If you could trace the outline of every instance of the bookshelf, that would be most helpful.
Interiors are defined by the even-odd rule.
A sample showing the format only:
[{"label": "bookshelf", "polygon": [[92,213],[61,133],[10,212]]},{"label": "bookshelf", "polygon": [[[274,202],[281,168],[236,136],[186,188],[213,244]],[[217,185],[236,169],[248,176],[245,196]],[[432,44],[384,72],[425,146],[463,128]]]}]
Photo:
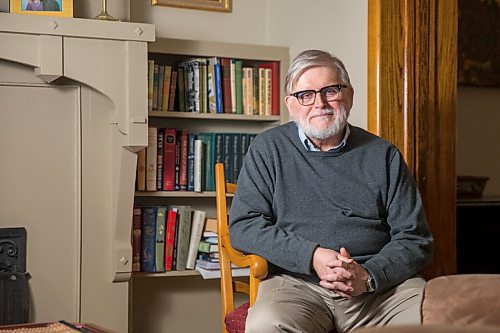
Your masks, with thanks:
[{"label": "bookshelf", "polygon": [[[149,58],[160,64],[170,65],[174,68],[175,64],[189,58],[206,57],[214,57],[240,59],[245,63],[275,62],[279,64],[279,96],[273,96],[279,101],[279,114],[268,115],[258,114],[211,113],[201,112],[181,112],[178,103],[173,111],[149,111],[148,116],[149,127],[184,129],[194,133],[216,132],[221,133],[248,133],[255,134],[288,121],[287,111],[283,102],[284,82],[289,63],[289,49],[285,47],[216,42],[159,38],[148,45]],[[157,325],[163,331],[199,331],[199,324],[172,319],[183,316],[185,310],[168,305],[178,303],[188,304],[193,313],[208,312],[209,318],[203,324],[204,329],[210,331],[220,331],[220,307],[219,280],[203,280],[199,272],[194,270],[180,271],[173,271],[153,273],[134,272],[132,276],[130,303],[132,326],[138,331],[148,317],[144,302],[148,293],[158,293],[158,290],[152,291],[153,285],[161,285],[160,292],[165,299],[164,303],[156,304],[155,312],[164,314]],[[135,191],[134,206],[148,206],[190,205],[194,209],[205,210],[207,217],[215,218],[215,191],[194,192],[190,191],[143,191]],[[159,282],[164,278],[168,278],[164,284]],[[211,305],[209,310],[206,306],[207,300]]]}]

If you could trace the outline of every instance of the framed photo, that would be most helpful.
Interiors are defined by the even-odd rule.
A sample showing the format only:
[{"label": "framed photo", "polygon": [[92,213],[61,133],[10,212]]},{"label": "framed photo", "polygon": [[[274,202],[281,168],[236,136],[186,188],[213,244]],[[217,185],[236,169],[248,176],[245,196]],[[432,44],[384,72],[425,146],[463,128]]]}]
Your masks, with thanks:
[{"label": "framed photo", "polygon": [[73,0],[10,0],[10,12],[13,13],[33,15],[52,16],[73,17]]},{"label": "framed photo", "polygon": [[151,0],[152,5],[157,5],[174,7],[192,9],[213,11],[226,12],[231,12],[232,9],[231,4],[231,0]]}]

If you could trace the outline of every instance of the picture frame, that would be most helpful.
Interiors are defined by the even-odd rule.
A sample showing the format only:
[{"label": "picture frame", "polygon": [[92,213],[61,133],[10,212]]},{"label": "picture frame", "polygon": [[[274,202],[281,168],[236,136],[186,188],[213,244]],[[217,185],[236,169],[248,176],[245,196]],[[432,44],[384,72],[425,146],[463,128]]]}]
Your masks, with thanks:
[{"label": "picture frame", "polygon": [[10,13],[31,15],[48,16],[73,17],[73,0],[45,0],[41,1],[31,0],[10,0]]},{"label": "picture frame", "polygon": [[212,11],[223,12],[232,12],[232,0],[151,0],[151,4],[154,5],[167,6],[180,8],[191,9]]}]

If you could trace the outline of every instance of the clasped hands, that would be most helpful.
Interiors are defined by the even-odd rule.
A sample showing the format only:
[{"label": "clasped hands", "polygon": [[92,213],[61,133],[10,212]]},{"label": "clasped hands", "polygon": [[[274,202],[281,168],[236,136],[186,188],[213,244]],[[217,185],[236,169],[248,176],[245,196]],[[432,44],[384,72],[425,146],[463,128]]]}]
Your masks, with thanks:
[{"label": "clasped hands", "polygon": [[313,258],[313,267],[320,279],[320,286],[334,291],[341,296],[349,299],[366,292],[366,282],[368,278],[368,272],[362,266],[352,259],[349,253],[344,247],[340,248],[340,252],[325,248],[319,247],[314,251]]}]

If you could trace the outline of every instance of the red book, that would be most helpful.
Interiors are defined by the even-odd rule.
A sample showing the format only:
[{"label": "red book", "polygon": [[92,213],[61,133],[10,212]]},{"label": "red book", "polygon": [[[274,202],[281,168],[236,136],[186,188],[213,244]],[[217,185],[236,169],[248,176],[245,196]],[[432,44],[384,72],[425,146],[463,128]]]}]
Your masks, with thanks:
[{"label": "red book", "polygon": [[187,169],[188,149],[188,130],[182,130],[180,137],[180,145],[179,178],[179,182],[180,190],[184,191],[187,190],[187,186],[188,180],[187,175],[188,167]]},{"label": "red book", "polygon": [[221,58],[220,63],[222,75],[222,87],[223,107],[224,113],[233,113],[232,110],[231,86],[231,58]]},{"label": "red book", "polygon": [[271,115],[280,115],[280,93],[279,95],[280,89],[280,62],[276,61],[269,62],[261,63],[260,62],[259,67],[264,68],[270,68],[272,73],[271,86]]},{"label": "red book", "polygon": [[165,252],[165,271],[171,271],[173,266],[172,264],[173,260],[174,241],[175,237],[175,228],[177,216],[177,209],[169,209],[167,214],[166,229]]},{"label": "red book", "polygon": [[163,164],[163,190],[168,191],[175,191],[175,171],[176,149],[176,128],[165,128],[163,142],[164,140],[164,148],[163,155],[164,159]]},{"label": "red book", "polygon": [[137,206],[136,205],[133,209],[132,235],[132,272],[140,272],[141,270],[140,264],[141,248],[141,222],[142,208]]}]

